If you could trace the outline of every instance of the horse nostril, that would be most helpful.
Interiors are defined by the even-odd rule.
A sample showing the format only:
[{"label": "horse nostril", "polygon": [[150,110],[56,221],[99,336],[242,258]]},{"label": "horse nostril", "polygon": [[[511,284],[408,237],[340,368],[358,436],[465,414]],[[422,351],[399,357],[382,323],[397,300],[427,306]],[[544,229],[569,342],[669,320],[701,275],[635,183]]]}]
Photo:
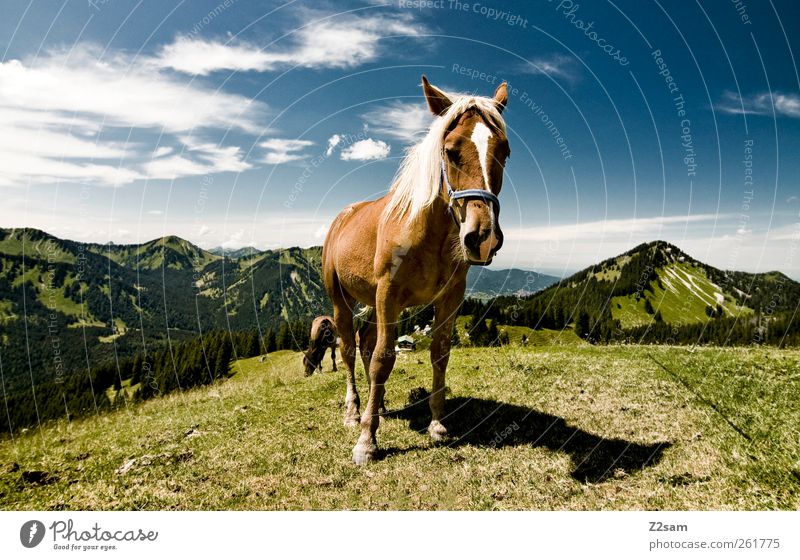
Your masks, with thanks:
[{"label": "horse nostril", "polygon": [[473,231],[468,233],[464,237],[464,244],[467,249],[473,252],[480,252],[480,235],[478,231]]}]

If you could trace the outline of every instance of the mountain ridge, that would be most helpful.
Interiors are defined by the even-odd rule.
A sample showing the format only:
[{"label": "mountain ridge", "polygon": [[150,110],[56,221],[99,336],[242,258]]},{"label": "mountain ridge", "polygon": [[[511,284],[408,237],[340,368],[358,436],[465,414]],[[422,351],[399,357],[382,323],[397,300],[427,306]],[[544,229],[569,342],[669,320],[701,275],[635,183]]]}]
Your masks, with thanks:
[{"label": "mountain ridge", "polygon": [[[580,320],[589,339],[613,341],[617,335],[634,330],[646,337],[651,329],[659,330],[659,340],[668,338],[664,333],[668,327],[684,334],[694,331],[695,324],[701,337],[711,321],[718,319],[731,329],[747,329],[752,341],[758,339],[760,332],[771,324],[791,327],[791,320],[781,315],[794,312],[800,300],[800,284],[781,272],[752,273],[721,270],[695,259],[676,246],[659,240],[641,244],[623,253],[581,270],[521,302],[504,297],[497,298],[498,318],[537,328],[564,328],[572,326]],[[740,331],[737,336],[743,341],[746,335]]]}]

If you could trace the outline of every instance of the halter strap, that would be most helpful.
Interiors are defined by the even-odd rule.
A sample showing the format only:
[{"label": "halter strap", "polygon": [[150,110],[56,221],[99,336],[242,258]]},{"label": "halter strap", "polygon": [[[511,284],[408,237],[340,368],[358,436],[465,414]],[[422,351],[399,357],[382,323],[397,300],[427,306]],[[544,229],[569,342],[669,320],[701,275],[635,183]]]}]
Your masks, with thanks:
[{"label": "halter strap", "polygon": [[479,199],[484,201],[493,203],[493,210],[496,217],[500,213],[500,203],[498,197],[491,192],[486,184],[487,189],[474,189],[454,190],[450,182],[447,171],[444,156],[441,161],[443,182],[447,188],[448,199],[448,210],[455,219],[452,206],[454,200],[461,199]]}]

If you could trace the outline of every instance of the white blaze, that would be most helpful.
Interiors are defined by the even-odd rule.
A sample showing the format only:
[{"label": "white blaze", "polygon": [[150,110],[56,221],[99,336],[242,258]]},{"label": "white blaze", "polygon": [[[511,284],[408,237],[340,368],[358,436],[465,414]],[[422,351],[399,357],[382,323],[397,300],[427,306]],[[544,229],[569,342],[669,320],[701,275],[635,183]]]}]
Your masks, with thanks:
[{"label": "white blaze", "polygon": [[[488,142],[492,134],[489,128],[483,122],[479,122],[474,125],[471,139],[477,150],[484,180],[484,188],[491,192],[488,176],[488,167],[487,163],[488,153]],[[493,203],[487,202],[490,212],[492,223],[492,229],[494,232],[494,214]]]},{"label": "white blaze", "polygon": [[474,127],[471,137],[472,142],[476,147],[479,156],[479,160],[484,178],[484,185],[487,190],[491,190],[489,184],[487,168],[488,148],[488,141],[492,134],[489,128],[483,122],[478,122]]}]

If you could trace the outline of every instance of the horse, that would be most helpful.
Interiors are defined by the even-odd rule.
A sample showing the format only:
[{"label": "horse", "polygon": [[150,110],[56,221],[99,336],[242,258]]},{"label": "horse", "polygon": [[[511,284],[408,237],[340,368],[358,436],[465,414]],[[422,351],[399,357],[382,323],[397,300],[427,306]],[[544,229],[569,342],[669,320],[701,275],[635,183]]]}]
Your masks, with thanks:
[{"label": "horse", "polygon": [[[377,200],[357,202],[344,208],[331,224],[323,246],[323,281],[333,305],[335,324],[342,341],[342,354],[347,374],[344,424],[362,429],[352,453],[353,462],[360,466],[377,458],[378,448],[376,435],[387,381],[395,362],[396,321],[405,307],[427,304],[434,305],[435,320],[430,351],[433,379],[429,403],[432,419],[427,431],[434,441],[445,440],[448,431],[441,422],[445,403],[445,375],[449,357],[453,324],[464,295],[469,265],[489,265],[504,242],[499,222],[499,199],[505,163],[510,151],[502,113],[508,101],[507,83],[498,86],[492,98],[450,94],[430,84],[423,74],[422,88],[429,109],[436,117],[425,138],[408,150],[387,194]],[[372,309],[377,332],[368,349],[369,396],[363,414],[359,416],[360,401],[355,381],[355,362],[353,310],[356,301]]]},{"label": "horse", "polygon": [[313,374],[315,369],[322,371],[322,361],[327,348],[331,349],[332,370],[337,372],[335,351],[337,343],[337,330],[333,319],[329,316],[318,316],[312,323],[310,335],[310,348],[303,356],[303,362],[305,369],[305,374],[307,377]]}]

